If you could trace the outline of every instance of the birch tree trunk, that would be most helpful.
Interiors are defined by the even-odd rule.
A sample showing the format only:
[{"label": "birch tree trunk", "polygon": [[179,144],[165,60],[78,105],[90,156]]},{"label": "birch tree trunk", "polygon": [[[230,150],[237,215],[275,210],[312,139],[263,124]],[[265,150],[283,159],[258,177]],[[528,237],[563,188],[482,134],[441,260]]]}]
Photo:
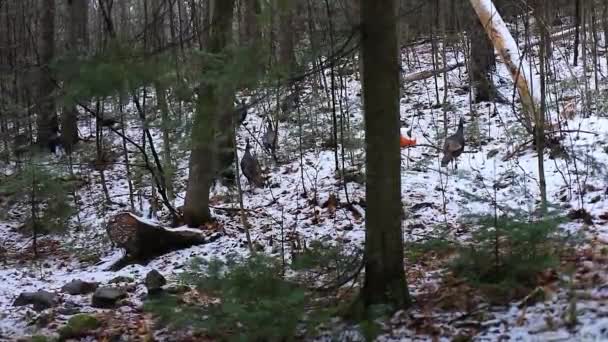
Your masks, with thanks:
[{"label": "birch tree trunk", "polygon": [[[534,135],[538,155],[539,183],[542,213],[547,209],[546,185],[544,167],[544,155],[545,141],[544,137],[545,115],[546,108],[544,104],[545,89],[544,84],[547,41],[547,30],[541,29],[541,41],[540,48],[541,52],[540,71],[541,80],[535,80],[529,71],[529,63],[519,54],[519,48],[509,32],[504,22],[494,6],[491,0],[470,0],[473,6],[494,46],[498,50],[510,72],[513,79],[518,89],[523,108],[526,114],[525,118],[528,131]],[[546,13],[543,9],[538,17],[543,18]]]},{"label": "birch tree trunk", "polygon": [[507,67],[514,82],[517,88],[525,114],[523,123],[529,133],[534,131],[533,123],[540,103],[539,87],[539,83],[529,71],[529,64],[526,59],[522,56],[516,43],[503,20],[491,0],[470,0],[470,1],[486,32]]}]

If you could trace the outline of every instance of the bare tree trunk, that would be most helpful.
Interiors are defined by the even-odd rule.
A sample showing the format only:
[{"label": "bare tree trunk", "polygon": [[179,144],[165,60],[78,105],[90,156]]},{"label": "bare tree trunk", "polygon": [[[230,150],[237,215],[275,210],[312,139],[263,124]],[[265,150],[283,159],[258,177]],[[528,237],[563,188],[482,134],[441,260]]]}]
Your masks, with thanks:
[{"label": "bare tree trunk", "polygon": [[[161,115],[161,128],[163,140],[163,168],[167,196],[169,200],[173,200],[173,181],[172,177],[173,171],[173,165],[171,157],[171,148],[172,150],[170,131],[171,127],[169,111],[169,107],[167,102],[165,85],[161,81],[154,82],[157,102]],[[154,0],[152,11],[152,49],[160,51],[165,43],[166,39],[164,29],[166,24],[164,7],[162,0]]]},{"label": "bare tree trunk", "polygon": [[[608,0],[603,0],[602,13],[602,23],[604,42],[604,48],[605,50],[608,46]],[[606,58],[607,68],[608,70],[608,58]]]},{"label": "bare tree trunk", "polygon": [[[88,32],[87,28],[88,22],[88,0],[68,0],[70,21],[69,28],[68,51],[71,51],[75,57],[81,57],[85,55],[88,44]],[[67,151],[71,152],[74,144],[78,142],[78,112],[75,104],[63,108],[62,127],[62,133],[64,146]]]},{"label": "bare tree trunk", "polygon": [[261,9],[259,0],[244,0],[244,36],[241,41],[241,45],[247,47],[251,58],[251,65],[255,79],[260,75],[263,70],[264,61],[262,59],[263,54],[260,53],[261,39],[261,33],[259,21],[259,18],[261,14]]},{"label": "bare tree trunk", "polygon": [[574,48],[573,65],[576,66],[578,65],[578,61],[580,42],[580,38],[581,16],[581,0],[575,0],[575,29]]},{"label": "bare tree trunk", "polygon": [[[544,214],[547,209],[547,198],[546,181],[544,163],[545,135],[546,95],[546,74],[547,52],[547,47],[546,40],[549,39],[547,30],[541,28],[540,33],[541,37],[540,52],[540,63],[539,67],[540,75],[540,87],[541,94],[540,105],[540,109],[537,113],[536,120],[535,140],[538,157],[539,186],[541,199],[541,213]],[[545,23],[547,19],[545,10],[541,10],[541,14],[537,17],[544,18]],[[547,2],[546,0],[542,0],[544,6]]]},{"label": "bare tree trunk", "polygon": [[[219,124],[218,112],[221,108],[222,102],[225,98],[222,93],[223,89],[216,84],[206,83],[204,79],[200,87],[196,105],[196,109],[192,131],[192,144],[189,168],[189,176],[184,207],[184,222],[190,226],[198,226],[211,220],[211,216],[209,208],[209,196],[210,190],[216,170],[218,152],[216,134]],[[208,48],[211,53],[219,53],[223,51],[231,40],[232,13],[235,0],[220,0],[214,4],[213,21],[213,29],[210,34]]]},{"label": "bare tree trunk", "polygon": [[278,63],[288,75],[296,68],[296,61],[294,53],[294,43],[293,20],[294,17],[292,1],[278,1],[279,11],[279,33],[278,41],[279,39]]},{"label": "bare tree trunk", "polygon": [[399,133],[399,70],[396,4],[394,0],[361,0],[363,69],[363,88],[366,140],[366,168],[367,172],[366,193],[367,199],[365,257],[365,280],[361,295],[366,308],[378,304],[389,304],[394,309],[404,308],[410,304],[404,271],[404,257],[401,221],[402,216]]},{"label": "bare tree trunk", "polygon": [[39,89],[38,90],[39,102],[37,122],[38,128],[38,143],[42,146],[47,146],[53,136],[58,130],[58,122],[54,94],[55,84],[51,73],[50,66],[55,55],[55,0],[47,0],[43,2],[41,22],[40,47],[40,60]]},{"label": "bare tree trunk", "polygon": [[522,123],[531,134],[534,130],[533,126],[540,101],[538,81],[529,69],[530,64],[526,60],[520,53],[516,43],[509,31],[505,23],[491,1],[471,0],[470,1],[486,32],[507,67],[518,90],[525,114]]},{"label": "bare tree trunk", "polygon": [[490,74],[495,68],[495,60],[494,47],[488,37],[484,32],[484,28],[479,20],[475,17],[471,17],[469,29],[470,50],[469,59],[470,63],[469,68],[470,76],[472,85],[475,90],[475,102],[491,101],[496,97],[495,88],[492,82]]}]

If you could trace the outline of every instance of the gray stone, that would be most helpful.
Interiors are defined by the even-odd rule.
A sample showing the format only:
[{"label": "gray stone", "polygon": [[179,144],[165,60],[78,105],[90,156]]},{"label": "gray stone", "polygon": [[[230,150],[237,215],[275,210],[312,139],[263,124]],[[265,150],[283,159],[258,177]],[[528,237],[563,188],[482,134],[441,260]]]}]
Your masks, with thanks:
[{"label": "gray stone", "polygon": [[57,297],[55,294],[42,290],[35,292],[24,292],[20,294],[14,302],[13,306],[33,305],[34,310],[39,311],[49,308],[54,307],[57,303]]},{"label": "gray stone", "polygon": [[156,270],[152,270],[146,275],[145,280],[145,285],[147,289],[149,294],[153,294],[162,291],[162,286],[166,285],[166,280],[164,276],[163,276]]},{"label": "gray stone", "polygon": [[98,283],[91,282],[87,282],[80,280],[72,280],[71,282],[66,284],[62,287],[62,291],[67,293],[71,295],[75,295],[86,294],[93,292],[97,289]]},{"label": "gray stone", "polygon": [[58,314],[68,316],[74,315],[81,312],[81,309],[79,305],[73,302],[65,302],[62,307],[58,308],[56,311]]},{"label": "gray stone", "polygon": [[109,283],[113,284],[122,283],[130,283],[134,282],[134,279],[132,277],[122,276],[117,276],[109,281]]},{"label": "gray stone", "polygon": [[96,308],[113,308],[119,300],[124,298],[127,296],[127,292],[120,288],[110,287],[101,287],[96,290],[92,297],[92,306]]}]

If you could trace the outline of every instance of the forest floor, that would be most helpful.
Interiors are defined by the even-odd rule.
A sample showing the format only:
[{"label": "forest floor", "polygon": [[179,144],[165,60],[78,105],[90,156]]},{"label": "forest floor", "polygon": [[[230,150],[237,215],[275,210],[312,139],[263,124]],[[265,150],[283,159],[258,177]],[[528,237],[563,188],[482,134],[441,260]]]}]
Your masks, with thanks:
[{"label": "forest floor", "polygon": [[[581,67],[571,68],[560,54],[567,46],[557,44],[553,70],[555,81],[549,85],[550,101],[563,107],[571,98],[577,102],[576,116],[562,123],[561,144],[570,159],[555,157],[548,151],[544,157],[548,199],[563,214],[582,207],[594,218],[592,223],[574,219],[559,228],[565,234],[584,236],[573,254],[563,257],[563,265],[574,265],[574,271],[568,272],[565,266],[554,269],[551,278],[540,285],[551,295],[533,304],[520,300],[504,305],[491,305],[480,298],[475,290],[451,278],[445,266],[446,256],[431,252],[413,259],[406,253],[406,275],[416,305],[407,312],[399,312],[385,324],[378,341],[419,340],[451,341],[456,335],[471,336],[477,341],[593,341],[608,340],[608,257],[604,252],[608,242],[608,198],[607,194],[608,138],[608,113],[601,104],[608,99],[604,83],[599,87],[591,113],[581,111],[581,90],[586,79],[591,81],[591,89],[595,89],[592,71],[584,75]],[[0,340],[14,340],[29,334],[54,332],[74,313],[60,310],[69,307],[103,317],[104,327],[97,336],[144,336],[151,328],[152,317],[140,309],[146,292],[142,279],[155,268],[173,284],[178,282],[191,257],[224,257],[230,253],[249,254],[238,211],[227,209],[239,207],[234,191],[216,187],[211,201],[218,224],[208,228],[221,236],[213,242],[166,254],[145,265],[130,265],[116,272],[105,269],[122,256],[122,251],[109,246],[104,225],[110,217],[129,208],[124,163],[110,164],[105,172],[109,194],[115,204],[105,205],[99,174],[84,160],[76,160],[75,172],[84,182],[78,193],[80,210],[73,227],[67,235],[41,238],[39,260],[32,257],[31,237],[18,234],[23,208],[13,208],[0,223],[2,250],[0,276]],[[465,216],[494,213],[494,202],[504,213],[513,210],[534,213],[539,197],[537,156],[530,144],[523,147],[522,128],[517,121],[518,105],[495,103],[471,104],[464,66],[437,77],[406,84],[401,102],[402,134],[410,130],[419,146],[402,150],[402,200],[407,219],[403,221],[405,243],[411,244],[438,236],[466,243],[475,227],[464,220]],[[251,234],[257,250],[279,257],[283,246],[288,258],[296,247],[318,240],[360,249],[364,241],[365,187],[353,181],[347,185],[349,206],[342,182],[336,177],[334,151],[325,147],[330,139],[331,110],[316,103],[317,95],[308,87],[301,103],[304,149],[300,160],[298,145],[300,135],[296,119],[279,124],[279,161],[278,165],[256,144],[255,149],[270,177],[270,187],[251,191],[244,177],[244,204],[252,227]],[[347,75],[344,90],[345,128],[358,148],[348,150],[338,166],[351,170],[364,168],[360,81]],[[74,278],[106,284],[122,275],[130,293],[117,310],[94,309],[90,304],[90,295],[67,295],[59,289]],[[441,142],[445,115],[450,134],[455,131],[459,117],[464,117],[467,145],[456,170],[439,167]],[[42,290],[58,293],[60,306],[40,312],[27,307],[14,307],[13,302],[21,292]],[[243,153],[244,139],[250,136],[260,140],[269,106],[261,103],[250,111],[246,123],[238,132],[239,153]],[[404,49],[403,66],[407,73],[432,69],[429,44]],[[182,205],[187,174],[187,155],[180,153],[177,157],[176,206]],[[151,212],[150,186],[136,198],[141,215],[151,220],[167,217],[166,212]],[[500,63],[494,80],[502,96],[512,101],[513,87],[505,67]],[[351,326],[336,327],[339,341],[362,339]],[[140,139],[141,129],[132,125],[127,133],[134,139]],[[157,338],[171,340],[166,331],[157,333]],[[121,147],[118,138],[110,135],[111,143]],[[89,136],[88,127],[82,127],[81,135]],[[458,56],[449,58],[447,64],[458,62]],[[160,146],[161,136],[157,130],[154,137]],[[291,243],[280,245],[286,235]],[[437,100],[448,103],[437,107]],[[599,78],[605,80],[605,68]]]}]

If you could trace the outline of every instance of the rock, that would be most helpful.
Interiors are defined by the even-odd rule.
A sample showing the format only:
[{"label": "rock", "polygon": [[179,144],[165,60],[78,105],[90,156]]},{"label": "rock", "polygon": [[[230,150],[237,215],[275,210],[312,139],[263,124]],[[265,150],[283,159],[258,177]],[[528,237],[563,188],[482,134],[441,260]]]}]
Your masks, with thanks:
[{"label": "rock", "polygon": [[114,307],[119,300],[124,298],[127,296],[126,291],[120,288],[108,287],[101,287],[96,290],[92,297],[92,306],[98,308],[110,308]]},{"label": "rock", "polygon": [[63,292],[65,292],[71,295],[75,295],[86,294],[93,292],[97,289],[98,283],[91,282],[87,282],[80,280],[72,280],[71,282],[66,284],[61,288]]},{"label": "rock", "polygon": [[134,281],[135,280],[131,277],[123,276],[117,276],[109,281],[110,284],[125,283],[133,283]]},{"label": "rock", "polygon": [[32,304],[35,311],[41,311],[48,308],[54,307],[57,303],[57,297],[55,294],[42,290],[35,292],[24,292],[20,294],[14,302],[12,306],[21,306],[28,305]]},{"label": "rock", "polygon": [[166,285],[166,280],[164,276],[163,276],[156,270],[152,270],[146,275],[145,280],[145,285],[147,289],[149,294],[157,293],[161,291],[162,291],[162,286]]},{"label": "rock", "polygon": [[80,314],[74,316],[69,319],[67,323],[64,327],[60,329],[59,333],[62,340],[66,339],[77,338],[82,337],[88,335],[91,331],[96,329],[100,326],[100,322],[94,317],[90,315],[84,314]]},{"label": "rock", "polygon": [[71,302],[67,302],[60,308],[58,308],[56,312],[61,315],[64,315],[69,316],[74,315],[78,313],[80,313],[81,309],[79,305],[75,303]]}]

